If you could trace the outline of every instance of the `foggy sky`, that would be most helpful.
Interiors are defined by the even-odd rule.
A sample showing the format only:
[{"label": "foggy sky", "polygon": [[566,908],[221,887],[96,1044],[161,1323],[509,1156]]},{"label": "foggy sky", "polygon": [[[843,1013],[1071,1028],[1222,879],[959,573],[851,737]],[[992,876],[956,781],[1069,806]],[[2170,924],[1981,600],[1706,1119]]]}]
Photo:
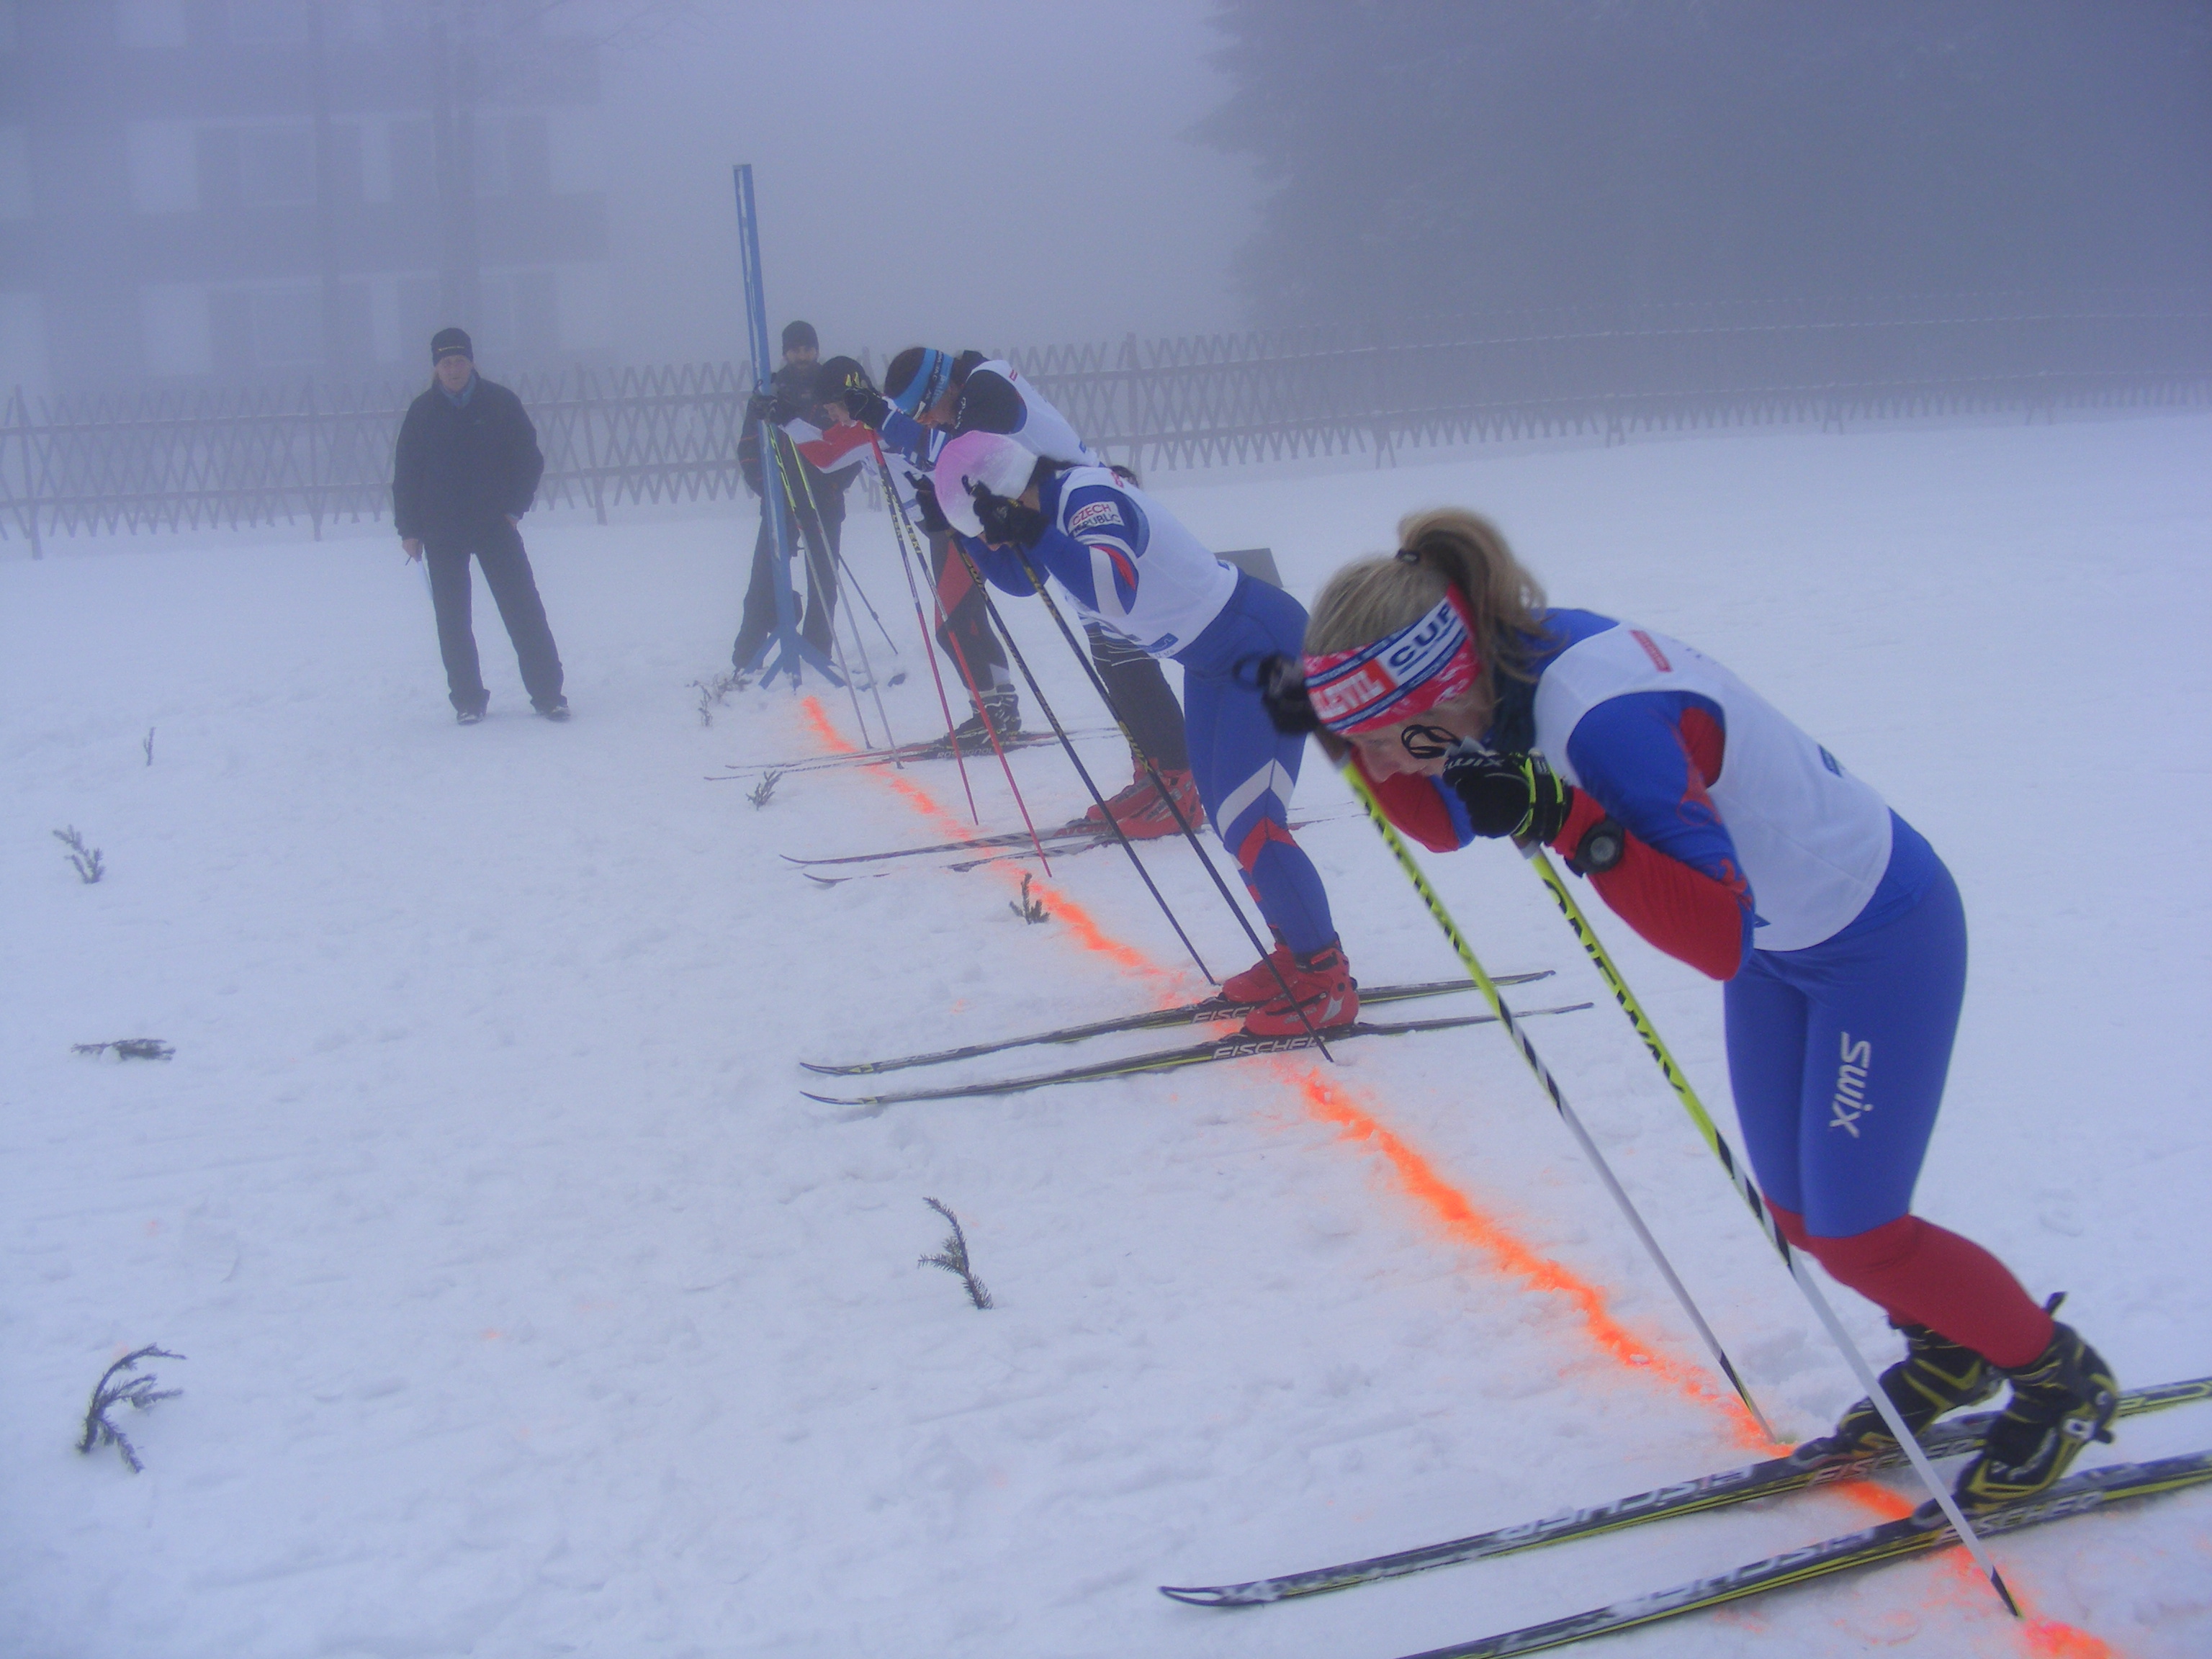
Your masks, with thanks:
[{"label": "foggy sky", "polygon": [[1247,167],[1183,136],[1227,91],[1204,55],[1218,40],[1205,22],[1208,0],[1112,0],[1112,4],[1005,0],[845,0],[844,4],[704,4],[684,24],[606,54],[604,107],[614,308],[608,336],[618,362],[744,356],[731,163],[754,164],[770,331],[802,315],[820,329],[825,353],[872,346],[878,360],[908,343],[985,348],[1231,328],[1240,318],[1228,276],[1233,249],[1250,231],[1259,189]]}]

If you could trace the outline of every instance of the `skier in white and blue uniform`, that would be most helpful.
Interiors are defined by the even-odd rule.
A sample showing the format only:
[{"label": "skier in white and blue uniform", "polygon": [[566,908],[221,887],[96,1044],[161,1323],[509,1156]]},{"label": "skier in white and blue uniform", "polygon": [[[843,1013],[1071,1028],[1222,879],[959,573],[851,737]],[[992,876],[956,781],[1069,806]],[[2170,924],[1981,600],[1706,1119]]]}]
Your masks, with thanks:
[{"label": "skier in white and blue uniform", "polygon": [[1352,1023],[1358,1000],[1317,871],[1288,830],[1288,809],[1303,755],[1303,737],[1278,732],[1263,704],[1255,669],[1265,657],[1297,650],[1307,616],[1292,597],[1221,562],[1153,500],[1103,466],[1066,466],[1039,458],[1010,436],[976,431],[952,440],[938,458],[935,474],[939,504],[979,568],[994,585],[1024,598],[1035,593],[1029,567],[1060,584],[1085,617],[1158,659],[1172,658],[1185,669],[1183,720],[1189,757],[1206,811],[1279,942],[1268,958],[1224,983],[1224,995],[1254,1006],[1244,1029],[1257,1036],[1285,1036]]},{"label": "skier in white and blue uniform", "polygon": [[[1277,683],[1271,699],[1285,723],[1316,728],[1333,753],[1361,769],[1394,822],[1438,851],[1488,836],[1551,844],[1645,940],[1723,982],[1731,1086],[1755,1174],[1789,1238],[1889,1314],[1909,1350],[1881,1382],[1914,1431],[2011,1382],[2011,1402],[1958,1485],[1963,1505],[1985,1508],[2045,1490],[2113,1415],[2118,1387],[2097,1352],[2035,1303],[1994,1255],[1909,1211],[1940,1101],[1966,983],[1966,922],[1957,887],[1931,846],[1870,788],[1725,668],[1677,640],[1588,611],[1551,609],[1494,527],[1470,513],[1439,510],[1402,522],[1397,556],[1363,560],[1337,574],[1316,600],[1298,677]],[[1881,1417],[1863,1401],[1807,1454],[1824,1456],[1888,1444]]]},{"label": "skier in white and blue uniform", "polygon": [[[1105,465],[1066,420],[1011,363],[973,351],[954,354],[920,346],[905,349],[890,360],[881,394],[861,381],[852,386],[848,405],[857,419],[879,431],[884,446],[927,471],[947,441],[973,430],[1011,435],[1034,454],[1066,465]],[[1093,625],[1088,630],[1093,659],[1133,744],[1132,783],[1068,827],[1102,827],[1107,816],[1131,839],[1175,834],[1178,810],[1186,822],[1196,819],[1201,805],[1183,741],[1182,713],[1157,662],[1121,638]],[[988,626],[982,596],[973,589],[964,562],[950,556],[950,532],[925,481],[915,479],[918,505],[931,544],[932,574],[945,617],[939,642],[975,676],[984,696],[973,725],[978,742],[987,716],[1002,736],[1018,726],[1018,706],[1003,650]],[[1156,766],[1174,801],[1172,809],[1152,783],[1144,760]]]}]

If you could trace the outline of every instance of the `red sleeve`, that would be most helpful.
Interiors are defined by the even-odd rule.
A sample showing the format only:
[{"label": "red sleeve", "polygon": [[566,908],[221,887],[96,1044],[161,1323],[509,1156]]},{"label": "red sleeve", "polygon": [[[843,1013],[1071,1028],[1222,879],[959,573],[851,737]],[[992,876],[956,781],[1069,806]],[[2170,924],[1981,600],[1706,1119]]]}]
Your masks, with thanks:
[{"label": "red sleeve", "polygon": [[[1610,870],[1589,878],[1607,904],[1650,944],[1717,980],[1729,980],[1739,971],[1748,952],[1753,922],[1746,885],[1739,875],[1732,883],[1717,880],[1627,835],[1621,860]],[[1588,830],[1605,816],[1604,809],[1589,794],[1577,789],[1566,824],[1550,844],[1564,855],[1572,855]]]},{"label": "red sleeve", "polygon": [[833,427],[817,437],[794,442],[798,452],[820,471],[833,471],[850,457],[854,450],[867,448],[873,434],[868,428],[858,422],[849,421]]},{"label": "red sleeve", "polygon": [[1454,851],[1466,844],[1466,838],[1443,796],[1442,787],[1435,780],[1419,774],[1395,773],[1380,781],[1365,767],[1364,758],[1355,750],[1352,758],[1392,823],[1433,852]]}]

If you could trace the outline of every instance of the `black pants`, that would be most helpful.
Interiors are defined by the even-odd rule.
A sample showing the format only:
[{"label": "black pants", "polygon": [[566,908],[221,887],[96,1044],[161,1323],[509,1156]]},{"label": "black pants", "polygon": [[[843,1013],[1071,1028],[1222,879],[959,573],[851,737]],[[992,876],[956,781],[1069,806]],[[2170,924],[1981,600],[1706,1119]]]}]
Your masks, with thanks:
[{"label": "black pants", "polygon": [[1117,715],[1124,722],[1135,749],[1164,772],[1190,769],[1183,714],[1158,660],[1136,645],[1096,625],[1085,625],[1091,654]]},{"label": "black pants", "polygon": [[939,531],[929,535],[931,572],[944,617],[935,631],[937,641],[963,678],[973,676],[971,698],[1013,694],[1014,689],[1004,649],[989,628],[984,595],[971,579],[968,561],[954,553],[951,534]]},{"label": "black pants", "polygon": [[547,706],[562,696],[563,670],[519,530],[503,519],[473,533],[441,534],[423,538],[441,653],[448,678],[450,699],[457,711],[482,713],[488,702],[472,628],[471,553],[479,563],[514,648],[522,680],[534,705]]},{"label": "black pants", "polygon": [[[800,631],[802,638],[822,652],[826,660],[832,655],[832,628],[837,594],[836,564],[841,544],[842,517],[819,523],[810,515],[799,520],[798,526],[807,580],[807,592]],[[738,672],[745,672],[767,643],[776,625],[775,550],[768,515],[763,509],[739,630],[732,648],[732,665]]]}]

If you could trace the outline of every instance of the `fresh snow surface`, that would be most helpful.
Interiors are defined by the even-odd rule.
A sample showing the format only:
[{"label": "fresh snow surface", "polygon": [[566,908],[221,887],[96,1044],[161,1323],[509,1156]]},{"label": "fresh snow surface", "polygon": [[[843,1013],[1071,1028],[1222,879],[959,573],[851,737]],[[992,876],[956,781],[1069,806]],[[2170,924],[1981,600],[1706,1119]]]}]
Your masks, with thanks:
[{"label": "fresh snow surface", "polygon": [[[787,690],[739,695],[702,727],[689,683],[726,660],[752,525],[696,520],[609,526],[526,523],[577,715],[565,728],[532,718],[489,600],[477,607],[493,718],[458,729],[444,701],[425,587],[385,535],[80,544],[0,565],[5,991],[0,1005],[0,1651],[25,1659],[562,1655],[1259,1656],[1382,1659],[1661,1588],[1897,1513],[1828,1492],[1245,1613],[1175,1606],[1152,1587],[1285,1571],[1521,1520],[1729,1466],[1756,1454],[1680,1314],[1504,1039],[1494,1029],[1345,1047],[1339,1066],[1278,1062],[854,1115],[806,1103],[797,1060],[900,1053],[1141,1008],[1203,988],[1117,852],[1058,861],[1046,902],[1077,902],[1138,966],[1011,913],[1014,865],[813,885],[778,857],[933,842],[965,811],[951,767],[789,775],[760,811],[723,769],[819,749]],[[1393,469],[1154,481],[1214,546],[1269,545],[1301,594],[1350,553],[1389,548],[1402,510],[1456,501],[1492,512],[1562,602],[1623,614],[1699,644],[1768,694],[1931,836],[1966,890],[1976,953],[1965,1028],[1918,1207],[1995,1249],[2139,1383],[2212,1371],[2207,1109],[2212,420],[2174,417],[1476,452]],[[1856,1390],[1530,876],[1508,849],[1482,846],[1428,866],[1493,969],[1557,969],[1519,1002],[1600,1001],[1528,1029],[1785,1435],[1819,1431]],[[2044,1626],[2012,1626],[1954,1553],[1612,1639],[1619,1656],[2212,1653],[2212,1493],[2195,1492],[1997,1542],[1995,1553]],[[1356,970],[1370,983],[1453,973],[1449,949],[1317,758],[1299,796]],[[1729,1133],[1717,991],[1593,909],[1626,972]],[[849,551],[908,673],[885,699],[903,738],[939,721],[885,520],[856,514]],[[111,1358],[149,1342],[174,1400],[119,1418],[147,1468],[71,1449],[88,1390]],[[1218,973],[1252,956],[1184,848],[1146,858]],[[1072,722],[1099,716],[1036,605],[1013,605],[1018,635]],[[945,1233],[926,1196],[957,1211],[997,1307],[981,1313],[924,1255]],[[2203,1408],[2142,1421],[2089,1462],[2212,1444]],[[1014,762],[1040,823],[1084,804],[1066,759],[1041,749]],[[146,1036],[176,1045],[167,1064],[75,1057],[71,1043]],[[106,879],[81,884],[50,832],[72,824],[106,854]],[[969,769],[988,830],[1018,822],[988,760]],[[969,1064],[973,1077],[1066,1063],[1088,1051],[1047,1048]],[[1836,1297],[1877,1364],[1896,1352],[1878,1315]],[[1086,745],[1104,782],[1127,776],[1112,740]]]}]

